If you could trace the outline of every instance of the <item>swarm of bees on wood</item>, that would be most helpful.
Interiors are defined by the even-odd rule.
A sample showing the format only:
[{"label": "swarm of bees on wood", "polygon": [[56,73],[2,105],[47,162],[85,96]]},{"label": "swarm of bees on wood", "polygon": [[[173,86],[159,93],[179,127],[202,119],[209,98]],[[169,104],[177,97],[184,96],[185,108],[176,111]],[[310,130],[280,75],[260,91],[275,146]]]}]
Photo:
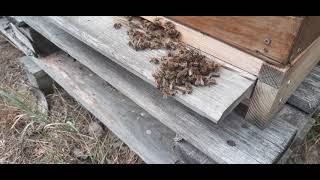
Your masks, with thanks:
[{"label": "swarm of bees on wood", "polygon": [[180,32],[176,30],[175,25],[169,21],[162,23],[160,19],[157,19],[153,22],[148,21],[138,17],[133,17],[131,16],[127,18],[129,22],[129,29],[127,33],[129,37],[129,45],[136,50],[157,49],[167,49],[169,53],[165,56],[160,58],[151,58],[150,62],[161,67],[152,75],[155,79],[158,89],[163,93],[164,97],[173,96],[178,92],[185,94],[191,94],[194,86],[209,86],[217,84],[215,78],[219,77],[219,73],[218,73],[220,65],[209,59],[198,51],[188,47],[180,41],[181,36]]}]

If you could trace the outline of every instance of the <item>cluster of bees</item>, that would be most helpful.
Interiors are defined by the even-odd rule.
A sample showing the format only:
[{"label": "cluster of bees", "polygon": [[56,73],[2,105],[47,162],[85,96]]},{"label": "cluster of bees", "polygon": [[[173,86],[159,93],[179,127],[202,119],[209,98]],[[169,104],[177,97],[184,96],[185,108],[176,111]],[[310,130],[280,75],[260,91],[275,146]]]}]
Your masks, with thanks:
[{"label": "cluster of bees", "polygon": [[180,34],[174,27],[174,23],[168,22],[162,24],[160,20],[156,20],[154,23],[140,18],[136,17],[134,18],[130,18],[129,25],[130,28],[127,33],[129,37],[129,45],[136,50],[157,49],[165,48],[171,50],[176,49],[179,44]]},{"label": "cluster of bees", "polygon": [[157,60],[160,62],[160,69],[152,75],[156,79],[157,88],[160,89],[164,96],[172,96],[178,92],[180,92],[183,94],[191,94],[193,86],[210,86],[216,84],[216,77],[219,77],[218,70],[220,65],[212,61],[208,61],[205,56],[194,50],[181,49],[176,53],[168,53],[168,55]]},{"label": "cluster of bees", "polygon": [[[191,48],[187,48],[185,44],[180,41],[181,34],[176,29],[173,23],[168,21],[163,23],[158,19],[153,22],[148,21],[138,17],[128,17],[129,25],[129,29],[127,33],[129,37],[129,45],[136,50],[157,49],[167,49],[169,53],[165,56],[160,58],[152,58],[150,62],[160,66],[158,70],[152,75],[155,79],[158,89],[163,93],[164,97],[173,96],[178,92],[184,94],[188,94],[192,93],[193,86],[210,86],[216,84],[216,78],[220,76],[218,73],[220,65],[209,59],[198,51]],[[120,26],[115,24],[115,29]]]}]

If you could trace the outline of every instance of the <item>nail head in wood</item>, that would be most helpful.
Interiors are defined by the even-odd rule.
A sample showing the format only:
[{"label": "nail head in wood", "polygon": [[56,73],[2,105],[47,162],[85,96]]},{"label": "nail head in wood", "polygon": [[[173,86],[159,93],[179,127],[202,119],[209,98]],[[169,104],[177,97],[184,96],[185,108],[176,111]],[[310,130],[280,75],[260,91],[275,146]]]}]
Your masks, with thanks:
[{"label": "nail head in wood", "polygon": [[237,145],[236,144],[233,140],[228,140],[227,143],[228,145],[233,147]]},{"label": "nail head in wood", "polygon": [[264,42],[266,45],[270,45],[272,41],[273,40],[269,37],[265,39]]}]

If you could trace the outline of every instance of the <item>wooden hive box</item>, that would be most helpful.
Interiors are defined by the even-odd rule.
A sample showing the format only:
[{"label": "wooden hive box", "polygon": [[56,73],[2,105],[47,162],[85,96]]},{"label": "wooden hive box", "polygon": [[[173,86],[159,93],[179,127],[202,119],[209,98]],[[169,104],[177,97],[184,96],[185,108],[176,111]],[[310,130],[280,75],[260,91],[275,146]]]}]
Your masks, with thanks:
[{"label": "wooden hive box", "polygon": [[320,35],[320,16],[168,16],[167,18],[208,35],[253,55],[265,61],[279,66],[287,64],[293,60]]}]

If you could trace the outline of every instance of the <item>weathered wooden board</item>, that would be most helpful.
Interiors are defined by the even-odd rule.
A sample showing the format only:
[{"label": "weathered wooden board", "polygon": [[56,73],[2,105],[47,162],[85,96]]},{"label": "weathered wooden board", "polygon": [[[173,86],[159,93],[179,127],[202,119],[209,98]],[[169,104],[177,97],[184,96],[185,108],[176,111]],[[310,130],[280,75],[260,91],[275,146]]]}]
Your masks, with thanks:
[{"label": "weathered wooden board", "polygon": [[[290,53],[301,26],[303,19],[302,17],[284,16],[169,16],[168,18],[195,29],[203,33],[239,48],[249,53],[269,61],[275,61],[285,65],[289,58]],[[270,43],[266,42],[270,39]]]},{"label": "weathered wooden board", "polygon": [[26,40],[25,37],[20,36],[20,34],[16,34],[13,28],[12,23],[9,22],[6,18],[2,17],[1,19],[0,17],[0,32],[4,34],[7,38],[11,44],[24,53],[28,55],[33,55],[34,53],[34,52],[33,48],[28,46],[28,41],[23,41]]},{"label": "weathered wooden board", "polygon": [[174,147],[174,151],[179,159],[180,162],[178,163],[189,164],[215,164],[217,163],[207,156],[202,152],[193,146],[189,143],[183,140],[179,142],[176,142]]},{"label": "weathered wooden board", "polygon": [[[277,114],[275,118],[277,118],[287,122],[297,128],[297,134],[293,140],[289,148],[284,152],[276,163],[282,164],[287,162],[286,161],[290,156],[292,152],[291,146],[299,145],[307,135],[307,134],[312,127],[315,121],[311,116],[296,108],[288,104],[284,106],[284,108]],[[187,163],[196,164],[211,164],[216,163],[212,159],[207,156],[186,141],[179,142],[175,142],[174,150],[178,157],[182,160]]]},{"label": "weathered wooden board", "polygon": [[278,119],[272,122],[269,128],[261,130],[245,121],[242,117],[232,112],[219,126],[212,123],[207,119],[196,114],[178,102],[171,98],[163,99],[161,94],[153,87],[127,71],[83,43],[69,34],[58,28],[41,17],[25,17],[25,22],[38,31],[58,46],[85,65],[91,69],[101,77],[148,112],[157,119],[180,135],[187,141],[219,163],[272,163],[283,153],[294,136],[296,131],[291,125]]},{"label": "weathered wooden board", "polygon": [[[128,44],[128,37],[126,33],[126,28],[124,25],[120,30],[116,30],[113,26],[115,22],[123,20],[123,18],[119,17],[85,16],[69,16],[65,17],[44,17],[72,35],[84,42],[123,67],[152,85],[156,86],[154,79],[152,75],[158,67],[150,62],[149,64],[150,57],[158,57],[165,54],[165,50],[143,51],[134,51]],[[195,88],[192,94],[183,95],[177,94],[174,98],[198,113],[216,123],[221,119],[224,119],[241,100],[250,96],[253,87],[254,81],[248,79],[240,76],[238,73],[225,68],[221,68],[220,76],[217,80],[217,85],[211,87]]]},{"label": "weathered wooden board", "polygon": [[307,113],[312,114],[317,108],[320,104],[320,72],[317,72],[317,69],[319,69],[319,67],[313,69],[310,73],[300,85],[298,88],[292,95],[288,100],[288,103],[298,108]]},{"label": "weathered wooden board", "polygon": [[[22,22],[18,16],[11,16],[10,18],[8,17],[4,17],[0,19],[0,28],[2,33],[6,35],[6,36],[12,43],[15,46],[20,50],[29,56],[46,56],[58,50],[56,46],[55,46],[35,31],[29,28],[24,26],[20,27],[18,26],[19,22],[22,23]],[[20,20],[16,20],[17,17]]]},{"label": "weathered wooden board", "polygon": [[45,73],[40,67],[35,64],[29,56],[25,56],[25,57],[20,58],[20,62],[24,65],[24,69],[26,70],[26,74],[28,78],[29,81],[33,87],[42,91],[45,95],[52,94],[53,92],[53,85],[52,87],[53,82],[52,78]]},{"label": "weathered wooden board", "polygon": [[126,97],[117,91],[96,75],[85,67],[68,56],[64,53],[57,53],[41,59],[32,58],[33,61],[45,71],[71,95],[108,127],[112,131],[121,139],[147,163],[173,163],[177,160],[172,152],[174,133]]}]

